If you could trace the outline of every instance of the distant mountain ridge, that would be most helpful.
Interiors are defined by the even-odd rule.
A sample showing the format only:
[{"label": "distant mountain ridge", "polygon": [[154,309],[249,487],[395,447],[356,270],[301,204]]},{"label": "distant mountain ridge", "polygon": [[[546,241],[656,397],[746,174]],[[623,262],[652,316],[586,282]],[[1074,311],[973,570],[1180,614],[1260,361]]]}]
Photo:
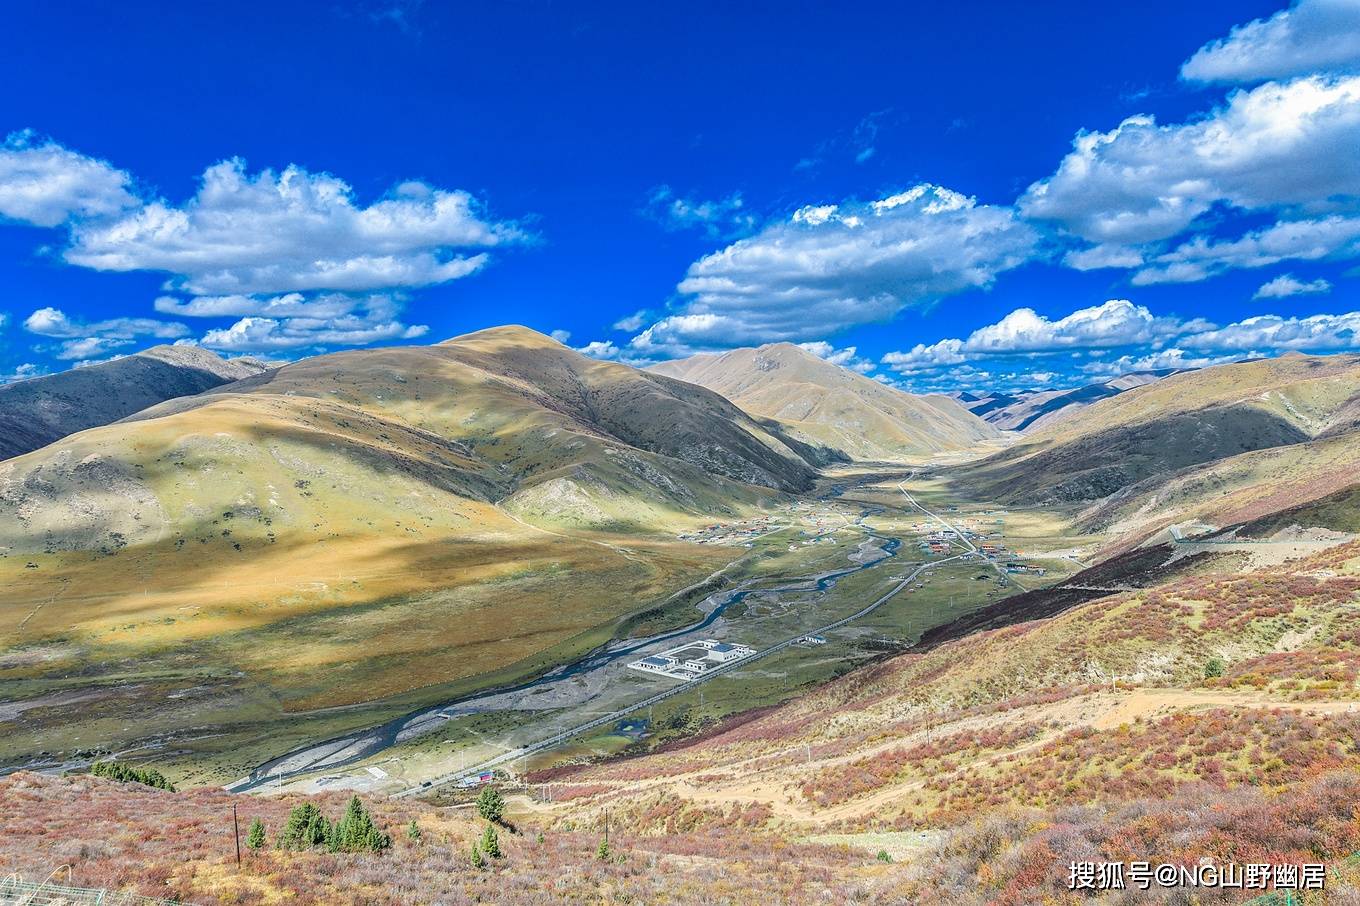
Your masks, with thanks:
[{"label": "distant mountain ridge", "polygon": [[651,366],[648,371],[709,388],[725,397],[752,416],[777,420],[807,442],[835,449],[855,459],[872,460],[919,456],[965,449],[979,442],[1000,439],[1000,433],[954,400],[942,395],[919,396],[900,391],[824,360],[794,344],[778,343],[752,348],[742,348],[715,355],[703,354]]},{"label": "distant mountain ridge", "polygon": [[271,366],[261,360],[247,357],[226,359],[202,347],[161,345],[111,361],[0,386],[0,459],[18,456],[47,445],[76,432],[112,423],[169,399],[191,395],[264,372]]},{"label": "distant mountain ridge", "polygon": [[954,391],[947,394],[974,414],[1001,430],[1026,432],[1054,424],[1075,414],[1093,403],[1182,372],[1186,369],[1162,369],[1131,372],[1107,380],[1068,389],[1047,389],[1014,393]]},{"label": "distant mountain ridge", "polygon": [[1070,418],[1027,433],[1023,442],[962,470],[979,493],[1008,502],[1090,504],[1084,519],[1091,526],[1116,527],[1121,534],[1143,525],[1164,525],[1170,516],[1208,518],[1220,524],[1244,521],[1336,492],[1356,482],[1360,446],[1360,355],[1305,356],[1291,355],[1215,366],[1179,374],[1100,401],[1086,408],[1079,419]]}]

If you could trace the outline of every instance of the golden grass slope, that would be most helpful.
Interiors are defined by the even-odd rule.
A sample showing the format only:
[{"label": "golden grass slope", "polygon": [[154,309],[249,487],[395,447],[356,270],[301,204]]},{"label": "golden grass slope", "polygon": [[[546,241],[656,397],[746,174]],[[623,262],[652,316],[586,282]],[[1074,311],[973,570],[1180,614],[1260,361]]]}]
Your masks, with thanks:
[{"label": "golden grass slope", "polygon": [[717,355],[699,355],[653,366],[648,370],[707,387],[731,400],[751,415],[779,420],[814,442],[835,448],[854,458],[872,460],[923,456],[968,448],[981,441],[996,440],[1001,434],[951,398],[940,395],[921,396],[905,393],[828,362],[795,345],[780,342],[755,348],[743,348]]},{"label": "golden grass slope", "polygon": [[[0,465],[0,678],[14,698],[145,681],[143,713],[120,713],[113,741],[135,737],[145,721],[213,725],[231,716],[174,706],[177,697],[207,681],[250,700],[253,719],[434,688],[601,643],[619,618],[648,607],[730,561],[733,553],[673,541],[675,528],[767,506],[810,481],[812,470],[788,448],[725,400],[707,390],[584,357],[522,327],[480,332],[439,346],[349,352],[302,361],[215,392],[160,405],[123,422],[87,431]],[[29,712],[29,735],[11,746],[35,750],[66,721],[92,715],[89,708]]]}]

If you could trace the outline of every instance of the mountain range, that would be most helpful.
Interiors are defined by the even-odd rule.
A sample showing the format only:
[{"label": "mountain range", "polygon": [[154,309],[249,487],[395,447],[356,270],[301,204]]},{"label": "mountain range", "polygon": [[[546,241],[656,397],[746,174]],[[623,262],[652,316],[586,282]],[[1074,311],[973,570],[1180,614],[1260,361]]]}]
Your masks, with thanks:
[{"label": "mountain range", "polygon": [[[722,574],[745,557],[761,583],[730,620],[766,620],[770,658],[692,694],[659,699],[644,738],[616,742],[637,758],[592,760],[586,748],[529,780],[551,782],[554,802],[516,802],[517,817],[551,835],[598,827],[605,812],[631,833],[614,841],[635,851],[668,840],[692,852],[713,834],[767,835],[781,846],[835,843],[833,872],[861,858],[881,891],[916,901],[942,891],[991,891],[980,901],[1040,902],[1075,855],[1132,836],[1174,859],[1189,835],[1211,835],[1230,852],[1262,852],[1279,825],[1308,829],[1280,859],[1350,851],[1360,731],[1350,713],[1360,701],[1360,355],[1282,356],[1174,373],[1141,373],[1089,388],[987,408],[1002,396],[914,397],[783,343],[641,369],[592,359],[527,328],[502,326],[436,344],[332,353],[275,367],[166,348],[12,388],[87,404],[82,420],[52,421],[53,441],[0,462],[1,759],[103,746],[172,764],[182,786],[217,786],[284,752],[461,696],[591,659],[676,595],[725,587]],[[845,571],[845,550],[820,551],[843,530],[861,564],[869,533],[900,540],[924,534],[921,507],[1028,550],[995,555],[904,544],[891,572]],[[97,780],[17,777],[0,782],[24,795],[18,826],[37,829],[63,795],[138,812],[144,805]],[[113,378],[172,363],[182,370],[140,411],[129,394],[96,395]],[[427,750],[393,748],[379,773],[419,781],[423,758],[446,761],[448,739],[436,735]],[[806,624],[833,625],[829,609],[892,599],[870,619],[791,646]],[[781,557],[824,578],[853,576],[839,606],[801,572],[791,591],[772,587]],[[200,791],[162,796],[150,810],[190,827],[195,809],[225,807]],[[474,735],[498,738],[514,710],[471,715]],[[414,878],[444,870],[414,844],[401,847]],[[788,516],[787,537],[749,544],[772,511]],[[436,825],[443,813],[415,803],[385,820]],[[738,519],[746,532],[726,547],[695,538]],[[963,405],[1019,419],[1010,438]],[[830,483],[841,520],[816,512]],[[1012,574],[1028,562],[1048,564],[1050,577]],[[289,870],[320,878],[305,853]],[[549,884],[555,868],[535,862],[536,883]]]},{"label": "mountain range", "polygon": [[1183,368],[1130,372],[1107,380],[1067,389],[1049,389],[1009,393],[966,391],[954,391],[947,394],[973,413],[998,429],[1023,432],[1042,428],[1072,416],[1093,403],[1182,372]]},{"label": "mountain range", "polygon": [[830,447],[853,459],[896,459],[963,450],[981,442],[998,440],[1001,434],[946,395],[911,395],[829,362],[795,344],[780,343],[751,348],[741,348],[715,355],[703,354],[651,366],[649,371],[704,386],[727,398],[753,416],[778,422],[809,443]]},{"label": "mountain range", "polygon": [[271,366],[250,356],[226,360],[208,350],[191,345],[163,345],[114,360],[0,386],[0,459],[17,456],[50,444],[68,435],[119,420],[170,398],[191,395],[263,372]]}]

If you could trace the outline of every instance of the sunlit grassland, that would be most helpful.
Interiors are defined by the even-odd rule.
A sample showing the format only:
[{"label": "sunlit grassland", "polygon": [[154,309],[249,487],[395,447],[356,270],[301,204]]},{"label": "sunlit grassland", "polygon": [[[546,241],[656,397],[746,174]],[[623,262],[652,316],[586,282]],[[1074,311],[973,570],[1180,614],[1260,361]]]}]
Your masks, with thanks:
[{"label": "sunlit grassland", "polygon": [[[183,585],[159,569],[169,590],[148,596],[144,610],[131,587],[147,569],[137,552],[102,559],[105,595],[90,595],[71,603],[60,597],[60,585],[24,628],[26,644],[8,644],[0,663],[1,698],[51,702],[28,710],[0,743],[0,759],[41,752],[116,747],[165,735],[164,745],[186,763],[205,756],[225,773],[250,766],[295,744],[378,722],[432,702],[528,677],[606,643],[625,616],[664,600],[673,590],[701,579],[730,560],[733,552],[636,537],[626,539],[634,558],[624,557],[609,547],[550,535],[500,545],[460,545],[456,541],[405,549],[385,545],[383,539],[355,540],[348,558],[296,558],[284,562],[276,583],[286,591],[281,596],[268,581],[241,584],[233,591],[202,582],[206,557],[160,552],[163,562],[179,565]],[[299,586],[311,581],[304,569],[343,568],[350,583],[300,594]],[[0,599],[0,610],[17,626],[37,605],[13,590]],[[48,610],[65,615],[65,633],[36,620]],[[69,703],[44,697],[67,690],[94,696]],[[288,562],[297,564],[303,575],[287,576]]]}]

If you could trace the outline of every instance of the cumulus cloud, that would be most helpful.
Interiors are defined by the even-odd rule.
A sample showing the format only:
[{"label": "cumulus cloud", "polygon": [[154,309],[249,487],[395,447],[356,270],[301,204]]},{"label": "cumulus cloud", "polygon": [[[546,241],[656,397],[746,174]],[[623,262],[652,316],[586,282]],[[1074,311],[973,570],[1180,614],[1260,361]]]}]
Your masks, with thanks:
[{"label": "cumulus cloud", "polygon": [[571,337],[571,332],[563,329],[556,329],[551,331],[550,336],[559,343],[565,344]]},{"label": "cumulus cloud", "polygon": [[1180,348],[1174,347],[1143,354],[1126,354],[1114,359],[1094,361],[1081,366],[1080,370],[1085,374],[1098,377],[1112,377],[1142,371],[1159,371],[1171,369],[1189,370],[1237,361],[1253,356],[1246,354],[1207,355],[1190,353]]},{"label": "cumulus cloud", "polygon": [[619,359],[623,350],[611,341],[592,341],[584,346],[577,348],[578,352],[597,359],[614,361]]},{"label": "cumulus cloud", "polygon": [[50,306],[33,311],[25,320],[23,326],[28,331],[45,337],[64,338],[84,337],[97,334],[113,339],[131,339],[144,336],[165,339],[171,339],[186,336],[190,330],[181,323],[145,318],[118,318],[92,322],[84,322],[71,318],[62,311]]},{"label": "cumulus cloud", "polygon": [[[204,344],[227,350],[253,351],[357,344],[421,336],[427,328],[401,323],[402,290],[447,282],[475,272],[487,262],[490,248],[532,240],[517,224],[486,218],[478,201],[465,191],[440,189],[421,182],[403,182],[370,204],[361,204],[348,184],[336,177],[295,166],[251,173],[239,158],[208,167],[194,196],[181,204],[138,195],[127,173],[52,143],[38,144],[28,132],[11,136],[0,150],[0,215],[44,226],[66,225],[70,241],[62,253],[67,263],[100,271],[152,271],[168,275],[156,311],[180,317],[232,317],[235,324],[206,334]],[[59,355],[99,354],[124,345],[137,336],[184,337],[186,327],[148,319],[120,319],[79,326],[53,308],[35,312],[25,324],[31,331],[68,340]]]},{"label": "cumulus cloud", "polygon": [[1300,281],[1291,274],[1283,274],[1262,285],[1253,296],[1254,299],[1271,298],[1283,298],[1291,296],[1307,294],[1324,294],[1331,291],[1332,285],[1328,280],[1320,278],[1306,282]]},{"label": "cumulus cloud", "polygon": [[[1260,315],[1222,326],[1203,320],[1153,315],[1146,307],[1123,300],[1113,300],[1055,320],[1026,309],[1017,310],[963,338],[951,338],[884,355],[881,362],[918,389],[986,383],[980,378],[980,365],[989,368],[996,387],[1018,387],[1029,378],[1070,383],[1091,376],[1113,376],[1134,371],[1200,367],[1290,351],[1324,353],[1360,349],[1360,312],[1294,317]],[[1005,371],[1004,362],[1025,367]]]},{"label": "cumulus cloud", "polygon": [[858,356],[856,346],[850,346],[838,349],[826,341],[813,341],[796,344],[801,348],[830,363],[864,374],[874,370],[877,365],[871,360]]},{"label": "cumulus cloud", "polygon": [[352,346],[419,338],[429,331],[425,325],[408,326],[396,321],[376,321],[360,316],[350,315],[326,320],[294,319],[279,320],[261,317],[244,317],[228,328],[209,330],[201,340],[201,345],[221,351],[244,353],[296,350],[309,347]]},{"label": "cumulus cloud", "polygon": [[781,340],[813,340],[855,325],[887,320],[908,306],[925,305],[961,291],[990,287],[998,275],[1035,256],[1039,235],[1007,208],[976,204],[975,200],[941,187],[925,185],[869,203],[852,202],[799,208],[791,217],[693,263],[677,289],[687,298],[680,311],[655,323],[634,338],[631,346],[648,354],[679,355],[702,349]]},{"label": "cumulus cloud", "polygon": [[40,376],[47,374],[47,369],[34,363],[24,363],[16,366],[10,371],[0,371],[0,384],[5,384]]},{"label": "cumulus cloud", "polygon": [[70,317],[63,311],[49,306],[34,311],[23,321],[23,327],[30,333],[63,341],[48,350],[57,358],[65,361],[90,360],[129,346],[141,337],[168,340],[186,337],[190,332],[185,324],[146,318],[118,318],[92,322],[84,322]]},{"label": "cumulus cloud", "polygon": [[155,300],[156,311],[183,317],[234,317],[239,319],[229,327],[209,330],[200,343],[218,350],[242,353],[261,353],[333,346],[356,346],[376,342],[418,338],[428,331],[427,325],[406,325],[401,319],[406,299],[400,294],[360,294],[326,293],[310,296],[298,292],[268,297],[243,295],[179,298],[164,295]]},{"label": "cumulus cloud", "polygon": [[1318,72],[1360,72],[1360,4],[1352,0],[1299,0],[1293,6],[1266,19],[1257,20],[1234,28],[1227,37],[1212,42],[1199,49],[1182,67],[1181,76],[1187,80],[1210,82],[1246,82],[1286,78]]},{"label": "cumulus cloud", "polygon": [[137,200],[132,193],[130,175],[106,163],[71,151],[51,141],[37,142],[32,132],[19,132],[10,135],[0,147],[0,217],[44,227],[59,226],[73,217],[95,217],[116,214],[136,204]]},{"label": "cumulus cloud", "polygon": [[1137,245],[1174,237],[1219,204],[1247,210],[1274,209],[1319,213],[1360,208],[1360,106],[1360,77],[1336,79],[1312,77],[1285,84],[1271,83],[1230,95],[1227,104],[1201,119],[1182,124],[1161,125],[1151,116],[1133,116],[1109,132],[1081,132],[1054,175],[1031,185],[1018,203],[1026,217],[1054,222],[1075,235],[1092,242]]},{"label": "cumulus cloud", "polygon": [[1335,315],[1321,314],[1302,318],[1265,315],[1248,318],[1221,328],[1199,332],[1182,340],[1179,345],[1199,349],[1228,350],[1290,350],[1323,352],[1360,348],[1360,311]]},{"label": "cumulus cloud", "polygon": [[401,183],[389,196],[366,207],[356,204],[351,187],[337,178],[291,166],[281,172],[247,173],[240,159],[215,164],[205,172],[197,195],[183,206],[153,201],[122,217],[76,223],[66,261],[101,271],[160,271],[172,274],[171,286],[196,294],[254,294],[312,290],[362,291],[431,285],[467,276],[486,263],[485,253],[463,254],[457,250],[482,249],[526,238],[515,225],[484,221],[467,192],[439,190],[418,182]]},{"label": "cumulus cloud", "polygon": [[1345,259],[1360,256],[1360,216],[1333,216],[1322,218],[1279,222],[1263,229],[1250,232],[1235,240],[1217,241],[1200,235],[1170,251],[1153,257],[1149,266],[1135,273],[1131,281],[1136,285],[1167,283],[1197,282],[1234,268],[1252,268],[1272,265],[1288,260],[1314,261],[1328,259]]},{"label": "cumulus cloud", "polygon": [[669,231],[697,229],[711,238],[731,239],[750,232],[756,226],[757,218],[746,210],[742,194],[735,192],[724,198],[707,200],[677,195],[671,187],[663,184],[652,190],[641,213]]},{"label": "cumulus cloud", "polygon": [[991,357],[1081,349],[1096,349],[1162,343],[1191,329],[1207,327],[1207,322],[1155,316],[1144,306],[1125,300],[1110,300],[1100,305],[1079,310],[1054,321],[1028,308],[1016,309],[997,322],[975,330],[966,339],[945,339],[929,345],[921,344],[906,352],[889,352],[881,361],[900,373],[933,369]]}]

